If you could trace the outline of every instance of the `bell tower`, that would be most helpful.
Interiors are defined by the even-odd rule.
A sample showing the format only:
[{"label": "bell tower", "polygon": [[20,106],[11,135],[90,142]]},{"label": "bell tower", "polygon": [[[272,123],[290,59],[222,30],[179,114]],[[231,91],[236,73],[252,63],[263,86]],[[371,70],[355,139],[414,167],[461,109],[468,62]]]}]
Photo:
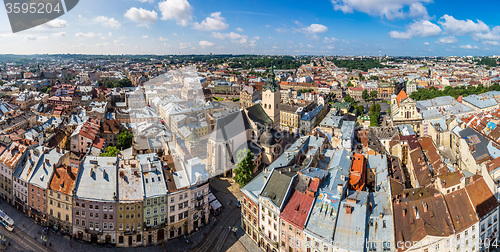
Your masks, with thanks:
[{"label": "bell tower", "polygon": [[274,68],[272,67],[269,76],[268,74],[268,79],[263,89],[262,98],[262,104],[265,112],[273,121],[273,125],[277,126],[279,125],[280,111],[279,105],[280,105],[281,98],[279,85],[277,85],[275,79]]}]

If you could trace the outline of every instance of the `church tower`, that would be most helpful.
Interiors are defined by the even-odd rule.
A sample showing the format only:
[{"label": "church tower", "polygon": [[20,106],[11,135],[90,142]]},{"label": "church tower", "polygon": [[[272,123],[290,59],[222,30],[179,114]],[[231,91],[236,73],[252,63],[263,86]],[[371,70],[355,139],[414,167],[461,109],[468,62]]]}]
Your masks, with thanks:
[{"label": "church tower", "polygon": [[279,126],[280,112],[279,106],[281,100],[280,89],[275,80],[274,68],[271,68],[271,72],[265,85],[263,89],[262,98],[262,103],[265,113],[272,119],[275,126]]}]

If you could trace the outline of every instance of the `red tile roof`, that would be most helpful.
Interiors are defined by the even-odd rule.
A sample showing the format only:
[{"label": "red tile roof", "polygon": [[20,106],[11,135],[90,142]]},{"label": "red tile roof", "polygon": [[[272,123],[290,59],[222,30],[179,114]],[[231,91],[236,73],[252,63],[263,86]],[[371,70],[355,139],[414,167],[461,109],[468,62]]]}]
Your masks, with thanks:
[{"label": "red tile roof", "polygon": [[281,218],[297,227],[302,230],[303,229],[314,199],[315,198],[299,191],[294,190],[293,194],[289,201],[286,205],[283,211],[280,215]]}]

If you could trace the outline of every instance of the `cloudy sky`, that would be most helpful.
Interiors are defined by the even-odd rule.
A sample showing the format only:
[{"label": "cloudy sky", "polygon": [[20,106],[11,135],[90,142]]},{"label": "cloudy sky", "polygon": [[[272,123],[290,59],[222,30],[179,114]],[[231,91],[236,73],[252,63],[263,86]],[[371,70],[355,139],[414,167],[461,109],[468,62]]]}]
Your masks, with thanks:
[{"label": "cloudy sky", "polygon": [[500,3],[495,1],[478,1],[454,0],[320,0],[306,1],[254,0],[250,1],[218,0],[82,0],[73,10],[61,17],[44,25],[14,34],[11,30],[5,9],[0,9],[0,54],[80,53],[85,54],[188,54],[229,53],[255,54],[378,55],[380,49],[383,55],[401,56],[500,55],[500,22],[497,11]]}]

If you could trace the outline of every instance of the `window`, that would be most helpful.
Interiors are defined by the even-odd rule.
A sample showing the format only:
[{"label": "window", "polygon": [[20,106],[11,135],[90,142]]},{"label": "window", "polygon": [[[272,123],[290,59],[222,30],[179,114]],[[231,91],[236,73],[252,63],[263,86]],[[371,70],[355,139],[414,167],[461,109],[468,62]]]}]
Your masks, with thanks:
[{"label": "window", "polygon": [[85,220],[83,220],[81,222],[83,227],[84,225],[85,227]]},{"label": "window", "polygon": [[95,218],[99,218],[99,213],[95,213]]},{"label": "window", "polygon": [[175,200],[175,196],[172,196],[170,201],[172,204]]},{"label": "window", "polygon": [[93,218],[93,212],[90,212],[89,214],[90,218]]},{"label": "window", "polygon": [[184,208],[187,208],[188,206],[188,201],[184,202]]},{"label": "window", "polygon": [[150,211],[149,207],[146,211],[146,213],[149,217],[150,213]]},{"label": "window", "polygon": [[174,212],[175,210],[175,206],[170,206],[170,212]]},{"label": "window", "polygon": [[175,216],[170,216],[170,223],[174,223],[175,221]]},{"label": "window", "polygon": [[129,214],[126,214],[126,219],[129,219],[130,215],[129,217]]},{"label": "window", "polygon": [[107,223],[105,223],[107,222],[103,223],[103,229],[106,230],[107,228]]},{"label": "window", "polygon": [[119,211],[123,211],[123,207],[121,205],[119,208]]},{"label": "window", "polygon": [[82,211],[82,216],[84,216],[85,218],[86,212],[84,211]]},{"label": "window", "polygon": [[107,214],[103,214],[103,219],[107,219]]},{"label": "window", "polygon": [[99,230],[97,229],[99,229],[99,224],[97,221],[95,224],[95,229]]},{"label": "window", "polygon": [[119,225],[119,230],[123,230],[123,224],[121,222]]},{"label": "window", "polygon": [[161,206],[161,213],[164,213],[165,209],[165,207],[163,206]]},{"label": "window", "polygon": [[141,222],[138,222],[137,224],[137,228],[140,229],[141,227]]},{"label": "window", "polygon": [[75,212],[76,217],[77,216],[81,215],[80,214],[80,213],[77,209]]},{"label": "window", "polygon": [[113,228],[113,223],[109,223],[109,229],[112,230]]},{"label": "window", "polygon": [[119,219],[123,219],[123,215],[121,214],[119,214]]},{"label": "window", "polygon": [[178,204],[178,208],[179,210],[183,209],[183,203],[179,203],[181,204]]},{"label": "window", "polygon": [[156,216],[157,212],[157,210],[156,206],[153,210],[153,212]]},{"label": "window", "polygon": [[113,219],[113,215],[111,213],[109,216],[110,221],[111,220]]},{"label": "window", "polygon": [[75,203],[77,207],[79,207],[79,203],[77,202]]},{"label": "window", "polygon": [[99,208],[99,206],[97,205],[95,205],[95,210],[98,210]]},{"label": "window", "polygon": [[178,218],[179,220],[183,219],[183,213],[179,213],[181,214],[178,214]]},{"label": "window", "polygon": [[93,205],[89,205],[89,209],[93,209]]},{"label": "window", "polygon": [[113,206],[109,206],[109,211],[113,211]]},{"label": "window", "polygon": [[179,200],[182,200],[183,199],[183,195],[182,194],[179,196]]},{"label": "window", "polygon": [[76,219],[76,225],[79,225],[80,224],[80,220],[78,219]]}]

